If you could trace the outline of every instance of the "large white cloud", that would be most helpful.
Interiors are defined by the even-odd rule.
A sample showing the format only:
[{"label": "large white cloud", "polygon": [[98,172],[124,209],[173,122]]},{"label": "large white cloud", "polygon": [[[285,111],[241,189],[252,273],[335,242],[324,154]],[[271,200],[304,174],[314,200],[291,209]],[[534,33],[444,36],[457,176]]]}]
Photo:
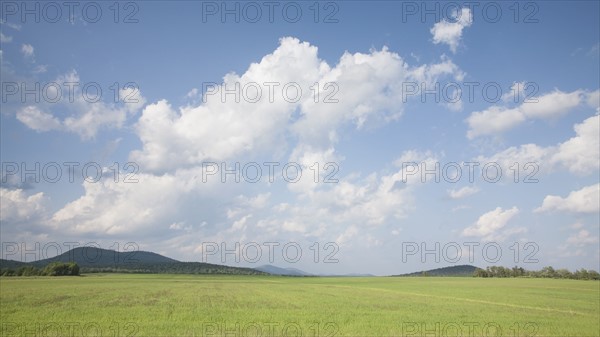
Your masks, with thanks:
[{"label": "large white cloud", "polygon": [[23,189],[12,189],[0,188],[0,221],[13,221],[17,222],[24,221],[32,221],[41,218],[45,213],[45,197],[43,191],[32,195],[27,195]]},{"label": "large white cloud", "polygon": [[470,140],[480,136],[500,134],[517,126],[530,119],[546,119],[557,118],[567,113],[574,108],[582,104],[586,103],[592,107],[597,108],[594,104],[594,97],[598,95],[598,91],[589,93],[582,90],[578,90],[568,93],[557,90],[538,97],[526,100],[516,107],[512,108],[501,106],[492,106],[482,111],[475,111],[466,119],[469,129],[466,135]]},{"label": "large white cloud", "polygon": [[[439,63],[411,68],[396,54],[384,48],[379,51],[373,50],[369,54],[357,53],[345,53],[334,68],[318,58],[317,47],[290,37],[281,39],[279,47],[273,52],[263,57],[260,62],[251,64],[243,75],[228,74],[217,88],[208,88],[204,96],[204,104],[174,108],[165,100],[148,105],[137,123],[136,130],[143,144],[143,149],[131,153],[130,158],[149,171],[164,172],[178,167],[193,166],[209,160],[229,160],[233,158],[251,158],[262,155],[279,158],[288,151],[291,142],[296,141],[289,160],[301,160],[309,152],[324,158],[335,152],[334,144],[338,141],[340,128],[348,124],[360,129],[370,124],[387,123],[399,118],[403,110],[402,83],[408,80],[433,82],[446,77],[460,77],[464,74],[446,57]],[[239,103],[232,94],[222,97],[223,88],[234,89],[237,84],[241,88]],[[295,88],[288,86],[288,95],[284,97],[282,90],[286,83],[301,88],[302,96],[295,100]],[[274,87],[274,94],[270,97],[267,82],[280,84]],[[261,88],[262,96],[256,97],[256,85]],[[318,98],[316,94],[314,83],[318,83]],[[217,89],[219,94],[212,94]]]},{"label": "large white cloud", "polygon": [[573,127],[577,135],[558,145],[551,155],[550,162],[564,167],[571,172],[578,174],[585,174],[590,172],[597,171],[600,167],[600,134],[600,115],[596,115],[588,118],[581,123]]},{"label": "large white cloud", "polygon": [[461,40],[463,29],[472,25],[473,19],[471,11],[469,8],[463,8],[459,11],[456,11],[453,15],[453,23],[445,19],[435,24],[430,30],[430,32],[433,36],[433,40],[434,44],[444,43],[448,45],[453,53],[456,53],[458,47]]},{"label": "large white cloud", "polygon": [[[515,147],[510,147],[502,151],[490,156],[479,156],[476,160],[482,163],[496,162],[501,166],[504,172],[510,172],[510,167],[517,162],[522,170],[527,163],[535,163],[540,172],[550,172],[557,169],[564,169],[572,173],[579,175],[586,175],[596,172],[600,169],[600,163],[598,159],[600,156],[600,115],[595,115],[574,126],[575,136],[565,141],[554,146],[545,147],[534,144],[526,144]],[[523,170],[532,173],[534,168]]]},{"label": "large white cloud", "polygon": [[[210,209],[211,206],[193,205],[202,202],[207,195],[211,195],[216,199],[221,194],[214,187],[219,185],[220,179],[202,181],[202,168],[191,170],[181,170],[171,174],[157,175],[138,173],[129,177],[128,182],[121,178],[116,182],[110,177],[102,179],[96,182],[83,182],[84,195],[77,199],[65,205],[52,216],[52,225],[59,229],[68,229],[74,232],[83,234],[88,233],[112,235],[122,234],[141,233],[159,232],[169,227],[182,209]],[[123,177],[124,171],[118,176]],[[225,190],[225,185],[219,187]]]},{"label": "large white cloud", "polygon": [[481,135],[495,134],[500,133],[513,128],[526,120],[525,117],[519,109],[508,109],[501,107],[493,106],[481,112],[473,112],[467,120],[469,125],[469,129],[466,136],[471,139]]},{"label": "large white cloud", "polygon": [[553,195],[549,195],[545,197],[541,206],[535,210],[536,212],[559,211],[564,211],[576,213],[600,213],[600,184],[596,184],[594,185],[586,186],[579,190],[573,191],[565,198]]},{"label": "large white cloud", "polygon": [[462,236],[473,237],[478,237],[488,241],[504,239],[508,235],[524,231],[524,229],[519,227],[506,230],[504,228],[511,219],[519,213],[518,207],[513,207],[510,209],[504,210],[500,207],[499,207],[480,216],[476,223],[466,228],[462,231]]},{"label": "large white cloud", "polygon": [[586,100],[586,93],[580,90],[577,90],[569,93],[565,93],[558,90],[552,92],[541,96],[532,102],[523,102],[519,109],[528,119],[539,118],[554,118],[563,115]]}]

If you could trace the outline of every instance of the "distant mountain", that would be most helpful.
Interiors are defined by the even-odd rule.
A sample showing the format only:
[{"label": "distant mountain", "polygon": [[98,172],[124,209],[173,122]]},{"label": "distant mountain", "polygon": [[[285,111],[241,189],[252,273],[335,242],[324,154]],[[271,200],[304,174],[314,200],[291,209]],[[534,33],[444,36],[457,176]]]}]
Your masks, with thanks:
[{"label": "distant mountain", "polygon": [[153,264],[178,263],[179,261],[151,252],[143,251],[120,252],[93,247],[77,247],[57,256],[29,263],[37,267],[42,267],[52,262],[75,262],[81,267],[107,267],[137,264]]},{"label": "distant mountain", "polygon": [[422,271],[405,274],[395,275],[391,275],[396,277],[415,276],[463,276],[461,277],[468,276],[472,276],[473,274],[478,268],[474,266],[470,265],[460,265],[456,266],[452,266]]},{"label": "distant mountain", "polygon": [[295,276],[310,276],[312,275],[301,270],[294,268],[282,268],[271,265],[264,265],[253,269],[263,272],[274,275]]},{"label": "distant mountain", "polygon": [[17,269],[24,266],[32,266],[40,269],[53,262],[76,262],[79,266],[82,273],[109,272],[132,273],[161,273],[184,274],[229,274],[252,275],[264,275],[265,272],[249,268],[243,268],[197,262],[182,262],[151,252],[142,251],[124,252],[120,252],[92,247],[77,247],[55,257],[26,263],[12,260],[0,260],[0,269]]}]

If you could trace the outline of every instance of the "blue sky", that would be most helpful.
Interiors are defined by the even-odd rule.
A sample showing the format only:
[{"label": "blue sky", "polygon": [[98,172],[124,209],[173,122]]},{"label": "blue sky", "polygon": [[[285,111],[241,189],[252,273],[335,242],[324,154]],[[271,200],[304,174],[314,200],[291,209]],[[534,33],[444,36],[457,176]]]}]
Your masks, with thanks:
[{"label": "blue sky", "polygon": [[[41,2],[3,2],[1,30],[2,111],[1,118],[2,203],[1,226],[3,258],[29,260],[55,254],[43,246],[56,241],[66,251],[67,241],[122,249],[128,243],[178,259],[255,267],[267,263],[325,274],[362,273],[386,275],[467,263],[483,267],[491,265],[599,269],[599,168],[599,45],[600,7],[598,1],[480,2],[336,1],[276,3],[270,21],[267,2],[148,1],[119,3],[118,14],[112,2],[78,2],[71,17],[67,7],[52,8]],[[235,168],[238,162],[250,178],[235,182],[234,175],[220,177],[223,168]],[[277,164],[270,182],[267,162]],[[263,170],[259,180],[251,181],[257,166]],[[39,162],[40,171],[23,175],[23,168],[34,169]],[[257,243],[263,258],[252,260]],[[294,182],[296,166],[301,168],[303,177]],[[291,167],[285,180],[281,170],[286,164]],[[93,182],[97,166],[105,173]],[[235,13],[221,17],[225,5]],[[239,86],[238,94],[220,95]],[[422,168],[434,171],[422,178]],[[63,176],[54,179],[57,165]],[[475,168],[471,182],[468,164]],[[23,16],[23,8],[36,13]],[[254,20],[257,7],[263,15]],[[91,178],[84,180],[83,166]],[[327,176],[338,182],[325,183]],[[25,248],[36,252],[25,256]]]}]

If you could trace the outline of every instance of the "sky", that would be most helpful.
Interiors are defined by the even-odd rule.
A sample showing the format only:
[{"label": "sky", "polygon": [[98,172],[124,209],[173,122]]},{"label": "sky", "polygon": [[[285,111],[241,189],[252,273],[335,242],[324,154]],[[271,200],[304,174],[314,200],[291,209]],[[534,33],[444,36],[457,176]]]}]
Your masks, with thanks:
[{"label": "sky", "polygon": [[0,118],[1,182],[0,189],[2,258],[25,261],[51,257],[79,245],[124,251],[148,250],[179,260],[252,267],[268,264],[297,268],[313,274],[357,274],[391,275],[461,264],[519,266],[533,271],[545,267],[600,270],[600,67],[600,6],[598,1],[487,2],[337,1],[238,2],[186,1],[76,2],[6,2],[0,8],[2,97]]}]

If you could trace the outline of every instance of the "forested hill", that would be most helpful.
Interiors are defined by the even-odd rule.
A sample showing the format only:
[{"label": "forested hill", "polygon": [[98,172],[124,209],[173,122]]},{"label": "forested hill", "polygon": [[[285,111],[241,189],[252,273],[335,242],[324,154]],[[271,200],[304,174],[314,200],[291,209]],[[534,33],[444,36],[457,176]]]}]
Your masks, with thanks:
[{"label": "forested hill", "polygon": [[478,268],[474,266],[470,265],[459,265],[457,266],[452,266],[422,271],[405,274],[395,275],[392,276],[454,276],[467,276],[472,277],[474,273]]},{"label": "forested hill", "polygon": [[267,273],[250,268],[242,268],[198,262],[182,262],[151,252],[142,251],[124,252],[120,252],[92,247],[78,247],[51,258],[34,261],[28,263],[10,260],[0,260],[0,269],[5,270],[15,270],[19,268],[28,266],[38,268],[43,268],[47,265],[53,262],[75,262],[81,268],[81,273],[104,272],[147,273],[201,274],[225,274],[258,275]]}]

